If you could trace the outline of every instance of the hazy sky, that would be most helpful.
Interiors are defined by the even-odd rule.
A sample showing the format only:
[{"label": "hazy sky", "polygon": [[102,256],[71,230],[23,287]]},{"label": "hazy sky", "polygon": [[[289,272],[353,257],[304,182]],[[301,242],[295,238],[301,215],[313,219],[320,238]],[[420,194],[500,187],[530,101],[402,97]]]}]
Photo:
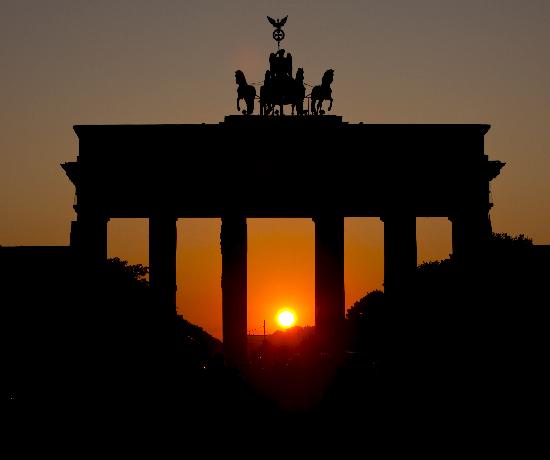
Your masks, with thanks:
[{"label": "hazy sky", "polygon": [[[68,244],[74,190],[58,164],[76,159],[78,145],[71,125],[83,123],[216,123],[235,111],[234,70],[242,69],[250,82],[262,79],[269,53],[276,47],[266,15],[278,18],[289,15],[283,47],[293,53],[295,67],[304,67],[306,82],[319,83],[325,69],[334,68],[334,112],[350,122],[395,123],[488,123],[493,126],[486,137],[486,154],[508,163],[494,183],[492,219],[494,231],[527,234],[537,243],[550,244],[550,126],[550,0],[498,0],[270,1],[166,1],[0,0],[0,245]],[[259,328],[264,317],[272,329],[275,310],[286,302],[298,310],[301,324],[313,324],[313,223],[306,221],[254,221],[249,222],[249,329]],[[180,220],[178,248],[178,308],[188,319],[221,336],[219,221]],[[382,224],[374,219],[346,220],[346,302],[348,306],[371,289],[382,286]],[[109,253],[147,264],[147,221],[111,221]],[[450,227],[447,221],[418,222],[420,260],[445,257],[450,252]]]}]

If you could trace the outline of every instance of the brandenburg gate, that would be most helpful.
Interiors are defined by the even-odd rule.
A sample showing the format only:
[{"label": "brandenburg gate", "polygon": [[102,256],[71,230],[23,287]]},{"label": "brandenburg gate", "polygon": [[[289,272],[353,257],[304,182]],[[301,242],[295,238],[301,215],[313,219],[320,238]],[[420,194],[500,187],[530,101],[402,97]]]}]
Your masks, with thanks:
[{"label": "brandenburg gate", "polygon": [[476,259],[491,235],[489,183],[498,175],[503,163],[489,160],[484,149],[484,137],[490,125],[384,125],[347,123],[337,116],[227,116],[220,124],[142,125],[80,125],[73,127],[80,142],[77,160],[61,165],[76,188],[76,220],[72,223],[71,244],[87,264],[99,263],[107,258],[107,224],[110,218],[149,218],[150,285],[156,296],[159,314],[165,317],[166,334],[171,334],[176,302],[176,222],[178,218],[221,218],[223,340],[228,364],[240,364],[246,359],[247,336],[247,218],[311,218],[315,224],[315,324],[318,335],[328,345],[338,336],[345,319],[344,290],[344,217],[378,217],[384,222],[384,288],[388,299],[397,302],[411,284],[417,264],[416,217],[447,217],[452,223],[452,257],[461,264]]}]

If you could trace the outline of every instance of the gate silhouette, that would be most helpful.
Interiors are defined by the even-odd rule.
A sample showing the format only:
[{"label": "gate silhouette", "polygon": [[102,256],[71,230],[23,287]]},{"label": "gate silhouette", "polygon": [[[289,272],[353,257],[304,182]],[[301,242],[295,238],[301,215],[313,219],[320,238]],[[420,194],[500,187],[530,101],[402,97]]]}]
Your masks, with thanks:
[{"label": "gate silhouette", "polygon": [[504,163],[489,160],[484,151],[484,136],[491,126],[482,124],[460,125],[383,125],[346,123],[339,116],[292,117],[228,116],[220,124],[152,125],[76,125],[74,129],[79,139],[79,152],[76,161],[61,165],[76,188],[76,218],[71,227],[71,244],[88,263],[98,263],[107,258],[107,223],[110,218],[149,218],[150,283],[158,302],[159,313],[171,325],[175,311],[176,277],[176,219],[181,218],[221,218],[223,340],[227,363],[242,366],[246,359],[247,277],[247,217],[312,218],[315,223],[315,324],[320,341],[326,349],[336,348],[345,317],[344,292],[344,217],[380,217],[384,223],[384,287],[389,303],[399,306],[412,282],[416,266],[416,217],[448,217],[452,223],[452,257],[465,264],[480,256],[491,233],[489,184],[499,173]]}]

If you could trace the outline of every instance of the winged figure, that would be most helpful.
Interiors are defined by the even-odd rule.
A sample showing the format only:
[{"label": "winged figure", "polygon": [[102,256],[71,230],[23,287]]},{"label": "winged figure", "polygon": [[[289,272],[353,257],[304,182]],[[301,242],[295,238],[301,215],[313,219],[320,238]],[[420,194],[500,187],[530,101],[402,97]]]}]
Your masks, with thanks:
[{"label": "winged figure", "polygon": [[280,21],[279,19],[275,20],[267,15],[268,22],[269,21],[275,28],[279,29],[283,27],[287,21],[288,15]]}]

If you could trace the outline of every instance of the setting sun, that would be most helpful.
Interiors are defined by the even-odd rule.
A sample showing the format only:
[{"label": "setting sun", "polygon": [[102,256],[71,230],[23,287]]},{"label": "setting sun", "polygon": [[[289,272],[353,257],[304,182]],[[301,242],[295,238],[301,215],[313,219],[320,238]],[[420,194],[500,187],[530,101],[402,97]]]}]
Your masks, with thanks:
[{"label": "setting sun", "polygon": [[295,312],[288,308],[284,308],[284,309],[279,310],[276,316],[277,320],[277,321],[281,327],[285,328],[289,328],[295,324],[296,320],[296,316]]}]

